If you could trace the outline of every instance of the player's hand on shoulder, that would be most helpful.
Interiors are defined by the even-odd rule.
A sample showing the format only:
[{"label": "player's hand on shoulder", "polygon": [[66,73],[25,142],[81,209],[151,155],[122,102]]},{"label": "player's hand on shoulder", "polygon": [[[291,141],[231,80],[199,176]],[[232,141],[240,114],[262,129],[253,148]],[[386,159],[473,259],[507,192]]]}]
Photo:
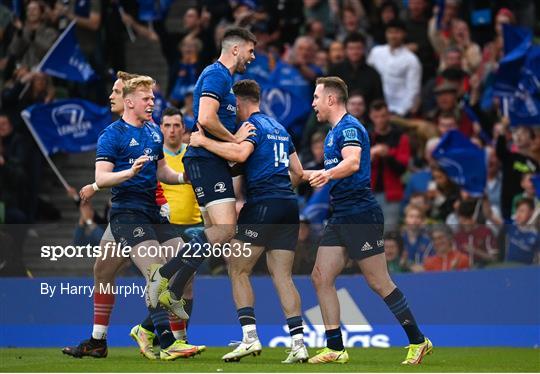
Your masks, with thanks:
[{"label": "player's hand on shoulder", "polygon": [[134,176],[138,174],[141,170],[146,162],[149,161],[149,157],[147,155],[143,155],[138,158],[135,161],[131,168],[132,174],[133,172],[132,176]]},{"label": "player's hand on shoulder", "polygon": [[80,192],[79,190],[79,195],[82,201],[89,201],[94,196],[96,191],[94,189],[91,184],[88,184],[81,188]]},{"label": "player's hand on shoulder", "polygon": [[255,133],[256,128],[252,123],[248,122],[244,122],[240,127],[235,134],[235,137],[237,141],[237,143],[239,143],[251,136],[256,136],[256,131]]},{"label": "player's hand on shoulder", "polygon": [[328,171],[323,169],[323,170],[314,171],[309,177],[309,182],[312,187],[317,188],[321,187],[328,183],[331,180],[330,175]]}]

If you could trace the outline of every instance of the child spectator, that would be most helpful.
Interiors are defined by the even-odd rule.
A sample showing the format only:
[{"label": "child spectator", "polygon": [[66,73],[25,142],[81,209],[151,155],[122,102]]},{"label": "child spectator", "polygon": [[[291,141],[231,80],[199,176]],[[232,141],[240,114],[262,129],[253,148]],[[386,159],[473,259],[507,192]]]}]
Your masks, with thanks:
[{"label": "child spectator", "polygon": [[404,271],[401,259],[403,251],[403,242],[398,232],[391,231],[385,234],[384,239],[384,249],[389,273],[399,273]]},{"label": "child spectator", "polygon": [[534,213],[534,202],[532,199],[524,198],[517,203],[514,224],[508,227],[506,249],[506,262],[513,262],[523,264],[529,264],[538,263],[539,258],[538,254],[540,250],[540,237],[538,231],[529,222]]},{"label": "child spectator", "polygon": [[435,254],[426,258],[424,262],[423,269],[416,268],[414,271],[422,270],[427,271],[447,271],[469,269],[469,260],[467,255],[455,249],[451,229],[446,225],[438,225],[432,229],[431,237]]},{"label": "child spectator", "polygon": [[405,209],[405,223],[402,230],[402,237],[404,249],[401,258],[403,264],[422,264],[425,258],[431,254],[432,250],[432,245],[428,235],[425,232],[425,225],[426,217],[425,212],[421,207],[411,204],[409,204]]}]

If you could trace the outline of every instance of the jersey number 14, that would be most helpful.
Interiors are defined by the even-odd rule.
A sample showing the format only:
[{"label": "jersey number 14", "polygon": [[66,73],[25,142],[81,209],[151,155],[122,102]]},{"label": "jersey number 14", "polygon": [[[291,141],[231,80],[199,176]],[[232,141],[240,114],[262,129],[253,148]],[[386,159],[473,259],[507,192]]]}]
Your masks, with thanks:
[{"label": "jersey number 14", "polygon": [[275,161],[274,166],[277,167],[279,166],[279,163],[281,163],[286,167],[288,168],[289,164],[288,154],[285,151],[284,143],[279,143],[279,147],[278,148],[278,142],[274,143],[274,159]]}]

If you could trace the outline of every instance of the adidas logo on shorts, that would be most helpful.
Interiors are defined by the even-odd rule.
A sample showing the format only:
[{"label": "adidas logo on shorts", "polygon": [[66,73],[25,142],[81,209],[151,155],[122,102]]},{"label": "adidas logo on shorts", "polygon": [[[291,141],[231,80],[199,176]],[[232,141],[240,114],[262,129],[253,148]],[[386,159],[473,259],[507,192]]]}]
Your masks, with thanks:
[{"label": "adidas logo on shorts", "polygon": [[130,147],[137,146],[140,144],[133,138],[132,138],[129,144]]},{"label": "adidas logo on shorts", "polygon": [[367,242],[366,241],[361,249],[361,251],[367,251],[373,249],[373,247]]}]

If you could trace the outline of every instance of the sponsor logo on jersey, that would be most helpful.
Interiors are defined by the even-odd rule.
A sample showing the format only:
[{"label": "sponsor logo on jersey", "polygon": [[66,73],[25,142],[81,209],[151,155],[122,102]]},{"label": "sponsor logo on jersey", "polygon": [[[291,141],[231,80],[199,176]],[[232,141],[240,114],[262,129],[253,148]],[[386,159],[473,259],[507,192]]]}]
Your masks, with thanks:
[{"label": "sponsor logo on jersey", "polygon": [[139,146],[139,143],[133,138],[132,138],[129,144],[129,147]]},{"label": "sponsor logo on jersey", "polygon": [[142,227],[136,227],[133,231],[133,236],[136,237],[142,237],[146,234],[145,233]]}]

